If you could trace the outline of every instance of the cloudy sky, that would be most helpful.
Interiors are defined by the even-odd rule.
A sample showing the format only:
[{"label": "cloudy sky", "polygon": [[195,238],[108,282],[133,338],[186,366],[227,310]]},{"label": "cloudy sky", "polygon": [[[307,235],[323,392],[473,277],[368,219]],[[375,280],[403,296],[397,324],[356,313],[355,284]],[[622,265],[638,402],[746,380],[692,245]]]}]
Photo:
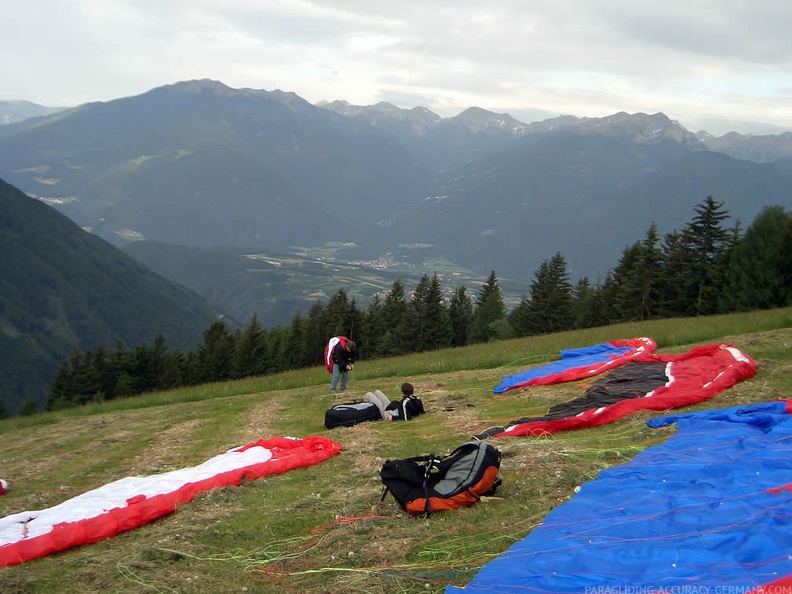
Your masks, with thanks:
[{"label": "cloudy sky", "polygon": [[776,133],[792,128],[792,1],[775,0],[393,0],[0,0],[0,100],[26,100],[48,106],[68,106],[141,94],[152,88],[185,80],[210,78],[236,88],[292,91],[311,102],[340,99],[363,106],[384,100],[406,109],[420,104],[447,118],[471,106],[507,113],[527,122],[559,114],[599,117],[619,112],[664,113],[694,131]]}]

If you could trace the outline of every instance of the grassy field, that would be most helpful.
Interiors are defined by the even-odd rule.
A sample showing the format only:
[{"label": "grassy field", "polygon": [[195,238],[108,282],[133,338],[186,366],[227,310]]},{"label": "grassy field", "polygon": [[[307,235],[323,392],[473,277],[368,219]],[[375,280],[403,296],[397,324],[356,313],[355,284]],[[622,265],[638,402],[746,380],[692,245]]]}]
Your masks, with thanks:
[{"label": "grassy field", "polygon": [[[0,421],[0,477],[10,482],[11,491],[0,499],[0,515],[45,508],[127,475],[145,476],[199,464],[231,447],[266,437],[324,435],[342,444],[343,452],[325,463],[203,494],[168,516],[113,538],[0,570],[0,591],[4,593],[211,592],[359,593],[442,592],[447,584],[465,585],[480,568],[536,527],[550,510],[566,501],[583,482],[595,479],[601,470],[624,462],[643,449],[665,440],[675,429],[649,429],[643,421],[660,413],[639,413],[607,426],[544,437],[492,439],[503,455],[501,474],[504,483],[495,496],[466,509],[437,514],[425,520],[406,515],[389,496],[382,504],[378,471],[386,459],[449,451],[479,431],[519,417],[544,414],[549,406],[581,395],[585,382],[524,389],[497,396],[491,392],[503,376],[558,358],[559,350],[636,336],[651,336],[663,353],[682,352],[699,343],[726,342],[740,348],[758,363],[757,375],[708,401],[683,411],[792,398],[792,308],[744,314],[624,325],[508,341],[375,361],[362,360],[355,366],[347,395],[329,395],[329,376],[323,368],[158,393],[77,409]],[[400,382],[411,380],[429,413],[407,423],[369,423],[328,431],[323,428],[324,411],[334,403],[360,398],[375,387],[396,399]]]}]

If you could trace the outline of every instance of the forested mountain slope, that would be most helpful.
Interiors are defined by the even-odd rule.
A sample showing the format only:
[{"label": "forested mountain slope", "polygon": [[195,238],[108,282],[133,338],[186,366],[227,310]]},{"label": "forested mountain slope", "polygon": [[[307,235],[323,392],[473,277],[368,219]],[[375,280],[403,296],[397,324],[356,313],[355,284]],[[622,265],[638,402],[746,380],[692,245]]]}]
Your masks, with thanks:
[{"label": "forested mountain slope", "polygon": [[0,179],[0,345],[0,394],[9,412],[15,411],[23,401],[31,399],[42,404],[57,366],[75,349],[94,349],[121,341],[127,347],[144,342],[152,342],[158,333],[163,333],[172,347],[191,348],[199,344],[203,331],[217,318],[218,312],[198,295],[155,274],[117,248],[79,228],[75,223],[49,206],[27,196]]}]

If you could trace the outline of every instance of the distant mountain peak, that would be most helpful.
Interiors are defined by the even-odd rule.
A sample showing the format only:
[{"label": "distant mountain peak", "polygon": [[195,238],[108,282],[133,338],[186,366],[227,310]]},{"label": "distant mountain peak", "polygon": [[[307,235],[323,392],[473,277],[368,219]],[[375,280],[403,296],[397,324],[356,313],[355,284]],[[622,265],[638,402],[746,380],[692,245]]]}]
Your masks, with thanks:
[{"label": "distant mountain peak", "polygon": [[481,133],[491,131],[508,131],[513,135],[520,135],[526,132],[528,125],[519,121],[510,115],[505,113],[500,114],[475,106],[466,109],[452,118],[448,118],[445,122],[463,125],[475,133]]},{"label": "distant mountain peak", "polygon": [[170,84],[159,87],[159,89],[175,91],[185,93],[199,93],[207,91],[229,93],[234,90],[222,82],[210,79],[194,79],[196,80],[183,81]]},{"label": "distant mountain peak", "polygon": [[209,94],[213,96],[241,99],[250,98],[264,98],[276,101],[287,106],[294,111],[302,111],[308,108],[315,108],[312,104],[293,92],[277,89],[270,91],[262,89],[241,88],[237,89],[228,86],[222,82],[210,79],[198,79],[194,80],[184,81],[158,87],[148,92],[152,94],[174,94],[197,95]]},{"label": "distant mountain peak", "polygon": [[442,118],[428,109],[423,107],[408,109],[400,108],[388,102],[382,101],[370,106],[354,105],[344,100],[336,100],[331,102],[323,101],[316,104],[316,106],[351,118],[357,118],[365,121],[372,126],[390,125],[409,128],[412,133],[421,135],[429,128],[440,122]]},{"label": "distant mountain peak", "polygon": [[600,134],[608,136],[622,136],[640,144],[652,144],[667,140],[673,141],[687,146],[692,150],[702,150],[706,148],[698,137],[680,124],[661,112],[650,115],[643,113],[630,114],[622,111],[602,118],[588,118],[582,119],[574,126],[582,132]]},{"label": "distant mountain peak", "polygon": [[20,122],[28,118],[44,116],[56,113],[67,109],[62,107],[53,107],[43,106],[29,101],[21,100],[12,100],[8,101],[0,101],[0,125],[9,124]]},{"label": "distant mountain peak", "polygon": [[709,135],[698,134],[699,139],[711,150],[724,153],[734,158],[762,163],[769,163],[792,158],[792,132],[786,132],[776,135],[742,134],[732,131],[720,137]]}]

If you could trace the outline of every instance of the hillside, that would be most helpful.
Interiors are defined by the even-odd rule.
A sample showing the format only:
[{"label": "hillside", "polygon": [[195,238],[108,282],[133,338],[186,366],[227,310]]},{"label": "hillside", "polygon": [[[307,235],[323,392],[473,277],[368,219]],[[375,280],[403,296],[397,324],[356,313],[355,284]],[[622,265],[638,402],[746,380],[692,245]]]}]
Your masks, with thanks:
[{"label": "hillside", "polygon": [[682,409],[689,411],[792,398],[791,367],[792,309],[627,325],[503,342],[379,361],[360,361],[352,375],[348,400],[378,387],[390,395],[405,378],[415,385],[428,413],[408,423],[368,423],[327,432],[322,426],[323,412],[334,402],[327,392],[328,375],[322,368],[157,394],[34,417],[0,421],[0,454],[11,489],[1,500],[6,513],[45,508],[122,477],[150,475],[195,465],[231,447],[266,437],[322,435],[338,441],[345,448],[338,456],[313,467],[251,481],[199,496],[172,514],[107,540],[0,570],[0,590],[7,592],[42,592],[175,591],[184,592],[341,593],[442,592],[447,584],[464,586],[481,567],[531,532],[549,512],[574,496],[577,487],[675,433],[673,428],[649,429],[643,421],[664,413],[638,413],[610,425],[538,438],[507,438],[491,440],[502,452],[501,475],[504,483],[495,496],[463,510],[439,513],[426,520],[406,516],[389,497],[380,505],[381,486],[377,472],[386,459],[437,452],[444,453],[494,422],[542,412],[579,394],[588,382],[536,387],[497,397],[491,391],[502,376],[557,358],[559,350],[637,335],[653,336],[664,353],[682,353],[696,344],[727,341],[757,361],[757,374],[706,402]]},{"label": "hillside", "polygon": [[0,179],[0,298],[0,394],[7,409],[13,413],[25,400],[33,400],[42,407],[57,368],[76,349],[83,350],[114,346],[118,340],[128,348],[144,342],[151,343],[159,332],[164,333],[171,348],[192,349],[200,343],[203,331],[216,319],[219,312],[196,294],[175,283],[153,273],[117,248],[79,228],[75,223],[42,202],[31,198]]}]

